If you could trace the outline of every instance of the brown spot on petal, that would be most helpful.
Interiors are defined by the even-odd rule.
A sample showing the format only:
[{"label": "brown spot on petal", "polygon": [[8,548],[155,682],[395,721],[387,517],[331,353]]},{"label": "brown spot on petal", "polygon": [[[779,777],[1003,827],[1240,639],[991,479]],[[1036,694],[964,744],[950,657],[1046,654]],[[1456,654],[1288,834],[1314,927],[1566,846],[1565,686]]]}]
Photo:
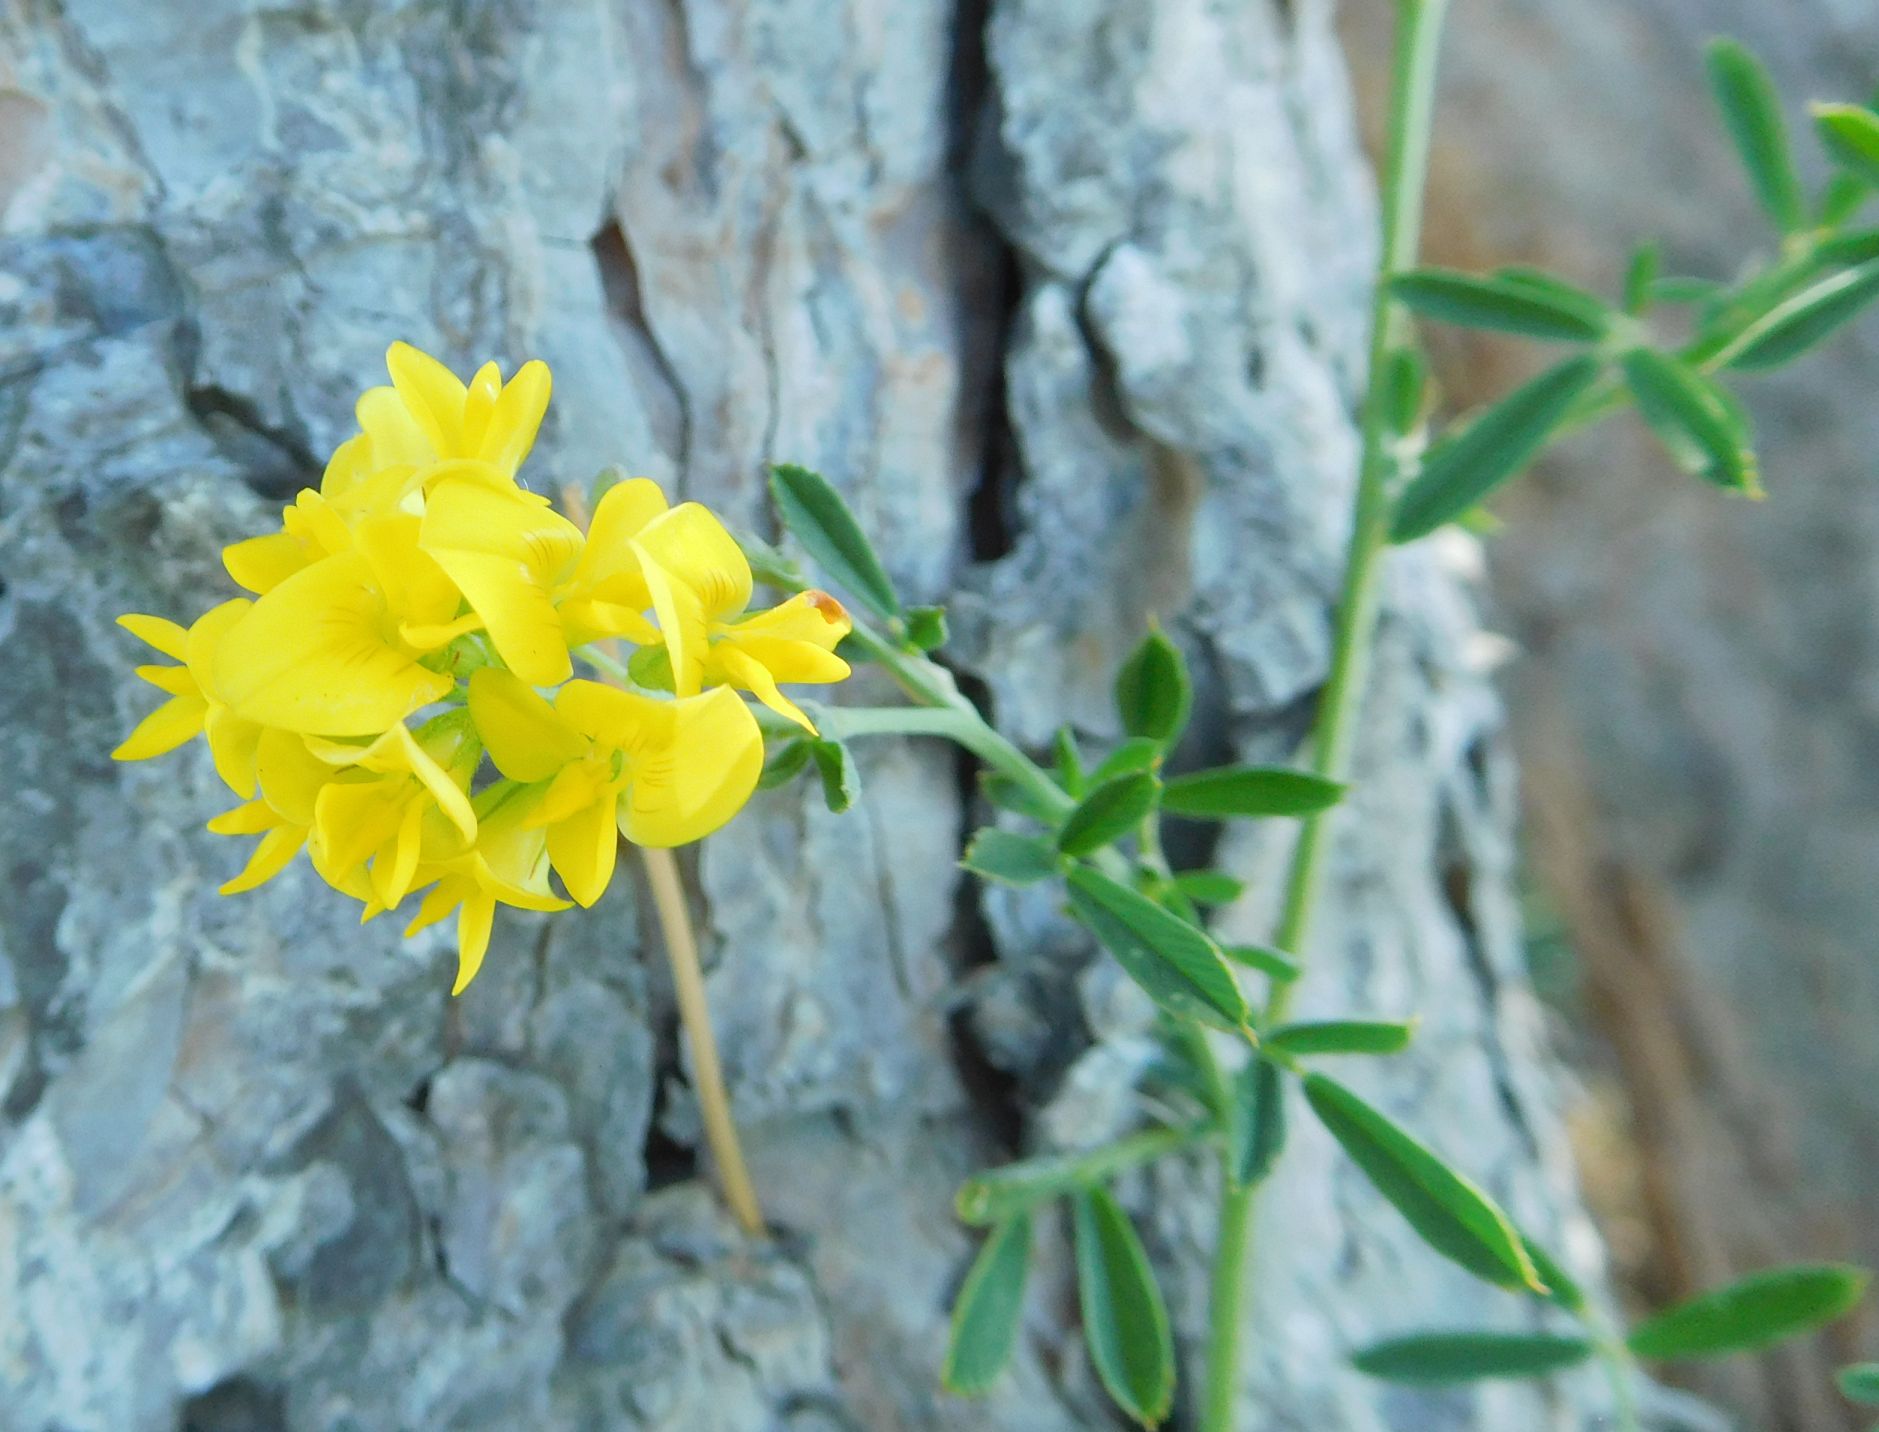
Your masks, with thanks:
[{"label": "brown spot on petal", "polygon": [[850,618],[840,601],[828,593],[820,590],[809,590],[805,595],[810,606],[832,625],[847,622]]}]

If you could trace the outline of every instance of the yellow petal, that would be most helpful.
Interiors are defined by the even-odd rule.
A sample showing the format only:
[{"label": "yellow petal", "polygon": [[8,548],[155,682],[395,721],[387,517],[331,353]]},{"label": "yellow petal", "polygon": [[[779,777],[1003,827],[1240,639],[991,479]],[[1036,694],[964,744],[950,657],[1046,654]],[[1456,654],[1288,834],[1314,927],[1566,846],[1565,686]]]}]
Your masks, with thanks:
[{"label": "yellow petal", "polygon": [[313,558],[306,548],[292,536],[283,531],[249,539],[226,546],[222,554],[225,568],[238,585],[257,594],[265,593],[307,565]]},{"label": "yellow petal", "polygon": [[367,390],[357,402],[355,414],[360,427],[369,440],[371,464],[378,469],[398,467],[420,470],[440,457],[426,433],[394,388],[382,386]]},{"label": "yellow petal", "polygon": [[[829,652],[852,630],[852,620],[840,602],[825,592],[810,590],[798,594],[778,605],[742,618],[727,629],[726,635],[740,639],[757,637],[806,642]],[[779,674],[779,679],[797,679]]]},{"label": "yellow petal", "polygon": [[681,697],[692,697],[700,691],[709,647],[710,618],[697,591],[674,576],[648,552],[639,551],[641,571],[649,591],[672,669],[675,694]]},{"label": "yellow petal", "polygon": [[278,814],[262,800],[251,800],[206,822],[206,828],[213,833],[224,835],[255,835],[276,827],[281,823]]},{"label": "yellow petal", "polygon": [[548,367],[538,359],[525,364],[503,388],[491,414],[480,444],[474,454],[512,475],[532,448],[550,399],[551,377]]},{"label": "yellow petal", "polygon": [[720,687],[702,696],[674,703],[675,716],[671,739],[634,759],[619,825],[628,838],[645,846],[673,846],[700,839],[728,822],[750,798],[764,763],[761,733],[747,706],[732,690]]},{"label": "yellow petal", "polygon": [[248,862],[240,874],[219,887],[219,894],[230,895],[253,889],[271,879],[289,864],[306,839],[306,830],[299,827],[279,827],[267,832],[256,845]]},{"label": "yellow petal", "polygon": [[430,489],[420,540],[422,548],[431,553],[460,552],[507,558],[544,583],[559,582],[572,573],[583,546],[583,538],[578,528],[533,496],[508,483],[500,485],[455,471]]},{"label": "yellow petal", "polygon": [[164,655],[180,661],[184,656],[187,633],[179,624],[164,618],[150,615],[132,613],[117,617],[117,623],[139,639]]},{"label": "yellow petal", "polygon": [[742,550],[714,514],[698,503],[683,503],[650,523],[634,538],[643,557],[647,554],[670,574],[696,592],[710,618],[723,620],[745,609],[752,592],[752,574]]},{"label": "yellow petal", "polygon": [[202,615],[189,629],[185,654],[186,662],[197,689],[212,697],[215,693],[214,658],[221,641],[254,603],[245,598],[237,598],[221,603]]},{"label": "yellow petal", "polygon": [[368,561],[362,554],[349,553],[323,559],[267,593],[220,639],[214,662],[214,688],[238,715],[268,726],[332,736],[377,734],[423,705],[441,698],[454,684],[450,677],[419,666],[411,653],[388,638],[392,617]]},{"label": "yellow petal", "polygon": [[588,742],[551,705],[511,672],[486,666],[473,673],[469,681],[467,705],[478,732],[500,774],[511,779],[526,782],[545,781],[570,762],[588,753]]},{"label": "yellow petal", "polygon": [[289,822],[304,826],[312,824],[318,794],[333,777],[332,767],[309,750],[305,740],[291,732],[270,728],[262,731],[257,746],[255,766],[257,783],[263,800]]},{"label": "yellow petal", "polygon": [[632,754],[670,742],[678,703],[657,700],[584,679],[568,681],[556,695],[555,710],[583,735],[603,746]]},{"label": "yellow petal", "polygon": [[416,915],[402,932],[407,938],[441,921],[456,909],[468,891],[474,889],[473,883],[466,877],[452,875],[446,877],[427,892]]},{"label": "yellow petal", "polygon": [[392,615],[401,625],[432,626],[452,621],[459,612],[462,597],[448,575],[429,554],[419,548],[421,522],[415,514],[396,512],[365,517],[354,530],[355,545],[367,558]]},{"label": "yellow petal", "polygon": [[140,721],[127,738],[110,754],[114,760],[126,761],[148,759],[175,749],[202,731],[208,705],[201,697],[191,694],[174,696]]},{"label": "yellow petal", "polygon": [[602,495],[589,525],[586,544],[574,581],[576,588],[590,597],[643,611],[652,604],[630,543],[647,525],[667,511],[667,498],[657,484],[646,478],[633,478],[615,484]]},{"label": "yellow petal", "polygon": [[765,706],[800,726],[813,736],[820,733],[802,710],[781,693],[769,670],[759,662],[729,643],[721,643],[713,653],[714,663],[719,666],[732,686],[752,692]]},{"label": "yellow petal", "polygon": [[642,614],[642,609],[578,597],[559,602],[558,609],[567,645],[571,650],[595,642],[623,637],[641,646],[657,645],[663,640],[659,629]]},{"label": "yellow petal", "polygon": [[753,659],[767,670],[775,681],[808,684],[830,684],[847,679],[853,672],[844,659],[821,647],[805,641],[779,638],[734,635],[722,638],[714,646],[714,653],[732,648]]},{"label": "yellow petal", "polygon": [[320,789],[315,803],[313,825],[315,863],[323,877],[336,886],[358,869],[381,847],[394,839],[404,818],[405,801],[401,799],[406,783],[395,778],[333,781]]},{"label": "yellow petal", "polygon": [[440,458],[463,455],[462,420],[468,390],[443,363],[408,344],[395,341],[387,352],[386,363],[396,392]]},{"label": "yellow petal", "polygon": [[185,667],[148,664],[135,667],[133,672],[136,676],[172,696],[195,696],[199,694],[198,686]]},{"label": "yellow petal", "polygon": [[497,401],[503,387],[499,366],[493,362],[486,362],[476,373],[468,386],[463,417],[463,443],[466,454],[480,452]]},{"label": "yellow petal", "polygon": [[407,748],[407,769],[414,775],[435,804],[466,841],[475,839],[477,824],[469,798],[440,763],[401,726],[395,729],[403,733],[401,740]]},{"label": "yellow petal", "polygon": [[256,788],[256,765],[258,745],[263,727],[235,716],[228,708],[212,704],[205,717],[205,730],[217,773],[234,793],[246,799],[252,798]]},{"label": "yellow petal", "polygon": [[371,884],[377,903],[388,909],[397,906],[409,891],[419,863],[422,826],[427,807],[422,800],[413,800],[409,805],[389,850],[381,850],[371,867]]},{"label": "yellow petal", "polygon": [[602,896],[614,873],[619,836],[615,826],[617,800],[610,791],[547,829],[547,850],[553,866],[574,900],[583,907],[590,907]]},{"label": "yellow petal", "polygon": [[507,666],[530,686],[553,686],[567,679],[573,670],[565,632],[549,591],[531,579],[528,573],[506,558],[446,552],[438,558],[482,620],[490,640]]},{"label": "yellow petal", "polygon": [[458,920],[459,967],[452,995],[459,995],[466,989],[480,969],[489,945],[495,905],[493,897],[479,889],[468,895],[463,901]]}]

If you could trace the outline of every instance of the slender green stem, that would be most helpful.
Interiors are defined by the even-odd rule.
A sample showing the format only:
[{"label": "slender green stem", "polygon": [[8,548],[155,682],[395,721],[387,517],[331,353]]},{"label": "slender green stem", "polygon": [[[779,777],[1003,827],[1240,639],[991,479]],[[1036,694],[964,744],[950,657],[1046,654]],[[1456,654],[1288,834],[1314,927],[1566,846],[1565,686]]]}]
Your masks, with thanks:
[{"label": "slender green stem", "polygon": [[1213,1133],[1210,1123],[1191,1127],[1155,1127],[1138,1132],[1097,1148],[1073,1154],[1047,1156],[1013,1163],[968,1180],[960,1189],[956,1200],[961,1217],[974,1224],[990,1224],[1012,1216],[1072,1190],[1108,1180],[1121,1172],[1166,1157]]},{"label": "slender green stem", "polygon": [[[1401,0],[1392,88],[1389,148],[1383,179],[1383,231],[1372,321],[1368,384],[1361,414],[1361,460],[1343,586],[1336,618],[1330,674],[1321,699],[1312,736],[1312,769],[1335,780],[1345,776],[1376,623],[1380,557],[1385,548],[1389,523],[1392,427],[1386,378],[1389,356],[1407,337],[1408,317],[1391,296],[1390,280],[1416,264],[1430,148],[1440,39],[1449,0]],[[1240,1187],[1223,1167],[1220,1215],[1213,1273],[1208,1377],[1202,1432],[1231,1432],[1239,1389],[1242,1317],[1251,1251],[1256,1188]],[[1306,821],[1294,852],[1277,932],[1278,946],[1302,961],[1320,889],[1330,819],[1322,814]],[[1263,1011],[1267,1024],[1285,1017],[1295,986],[1276,984]]]},{"label": "slender green stem", "polygon": [[1580,1310],[1578,1316],[1589,1333],[1612,1396],[1616,1432],[1642,1432],[1643,1426],[1636,1394],[1636,1364],[1617,1329],[1599,1312],[1589,1306]]}]

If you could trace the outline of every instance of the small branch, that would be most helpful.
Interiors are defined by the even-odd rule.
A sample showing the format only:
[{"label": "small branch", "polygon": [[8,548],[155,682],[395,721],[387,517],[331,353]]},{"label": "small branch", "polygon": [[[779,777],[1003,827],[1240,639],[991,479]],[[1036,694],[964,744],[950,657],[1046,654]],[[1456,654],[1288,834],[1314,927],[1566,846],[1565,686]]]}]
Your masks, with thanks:
[{"label": "small branch", "polygon": [[695,935],[674,855],[669,849],[639,847],[664,937],[682,1024],[690,1046],[693,1079],[714,1171],[728,1205],[745,1231],[756,1236],[765,1233],[764,1221],[741,1149],[726,1090],[708,1007]]}]

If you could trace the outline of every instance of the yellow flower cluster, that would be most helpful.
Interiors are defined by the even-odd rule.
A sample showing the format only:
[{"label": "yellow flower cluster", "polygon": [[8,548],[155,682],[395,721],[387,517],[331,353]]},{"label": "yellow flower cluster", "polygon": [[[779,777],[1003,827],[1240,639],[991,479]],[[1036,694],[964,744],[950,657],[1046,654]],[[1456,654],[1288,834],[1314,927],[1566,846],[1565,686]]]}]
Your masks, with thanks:
[{"label": "yellow flower cluster", "polygon": [[[724,825],[751,797],[763,764],[763,736],[742,691],[811,732],[815,729],[778,683],[841,681],[850,670],[833,649],[851,626],[839,602],[816,590],[751,614],[752,574],[743,552],[711,511],[693,502],[671,507],[655,482],[633,478],[604,492],[586,533],[516,481],[549,402],[550,372],[535,360],[505,382],[492,362],[465,384],[434,358],[398,343],[387,354],[392,384],[368,390],[356,406],[360,431],[333,453],[318,490],[304,489],[284,512],[281,530],[227,547],[224,565],[248,596],[220,603],[187,628],[154,615],[125,615],[120,624],[177,665],[140,665],[136,673],[169,696],[112,754],[123,761],[155,757],[205,733],[217,773],[243,803],[208,823],[217,834],[259,836],[250,860],[222,893],[252,889],[279,873],[304,845],[316,872],[375,916],[424,891],[407,934],[458,913],[460,993],[483,962],[496,904],[547,911],[567,907],[549,871],[575,903],[591,906],[610,883],[619,835],[648,847],[687,844]],[[631,666],[648,686],[620,679],[618,642],[640,648]],[[610,685],[574,677],[577,659],[616,678]]]}]

